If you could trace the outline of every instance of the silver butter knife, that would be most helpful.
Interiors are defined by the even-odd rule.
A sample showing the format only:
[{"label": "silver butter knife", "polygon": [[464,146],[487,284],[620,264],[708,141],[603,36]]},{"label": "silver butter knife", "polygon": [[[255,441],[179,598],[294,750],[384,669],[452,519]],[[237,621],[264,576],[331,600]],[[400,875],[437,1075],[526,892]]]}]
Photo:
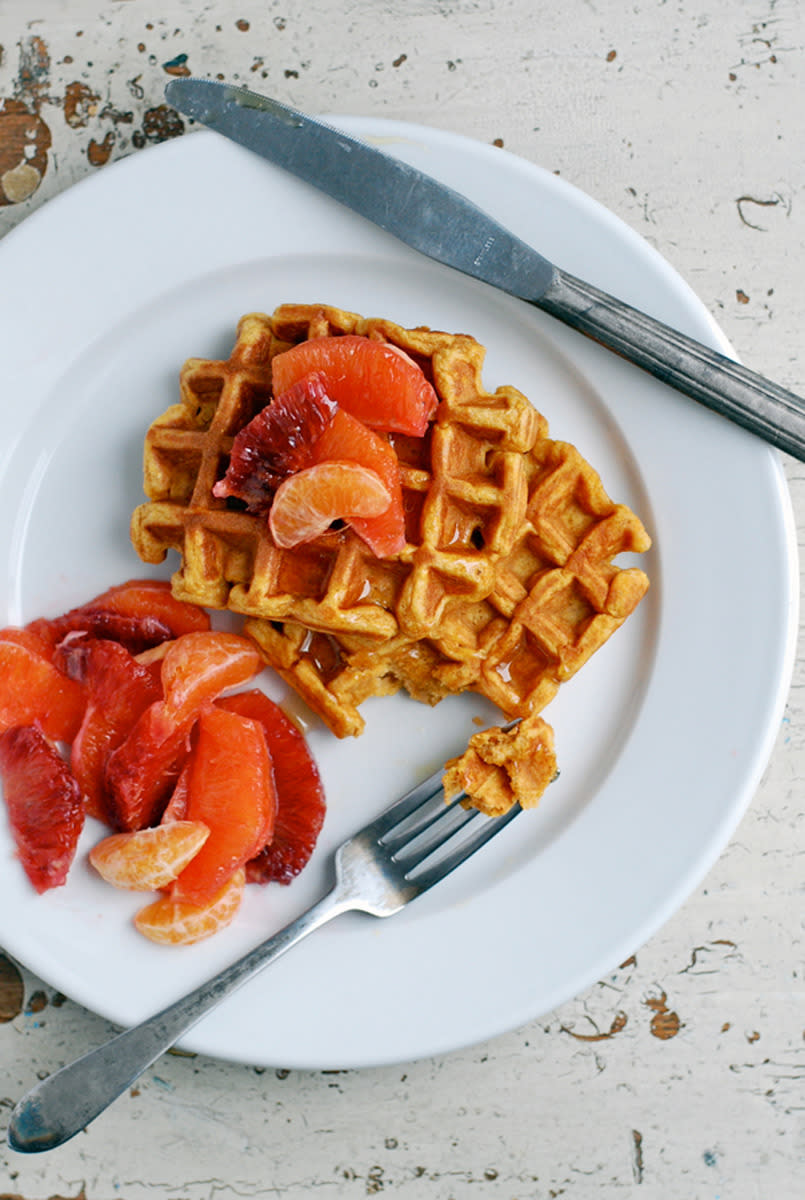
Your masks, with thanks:
[{"label": "silver butter knife", "polygon": [[183,114],[237,142],[316,187],[423,254],[530,303],[590,337],[662,380],[798,459],[805,461],[805,400],[730,359],[552,264],[462,195],[415,168],[320,121],[242,87],[193,78],[175,78],[165,87],[166,100]]}]

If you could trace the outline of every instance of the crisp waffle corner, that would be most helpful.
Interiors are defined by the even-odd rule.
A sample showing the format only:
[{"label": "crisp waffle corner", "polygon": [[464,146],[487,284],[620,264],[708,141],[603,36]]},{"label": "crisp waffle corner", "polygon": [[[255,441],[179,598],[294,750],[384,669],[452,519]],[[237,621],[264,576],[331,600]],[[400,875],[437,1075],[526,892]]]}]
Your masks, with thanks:
[{"label": "crisp waffle corner", "polygon": [[[171,583],[176,596],[208,607],[239,612],[265,658],[339,737],[359,734],[365,726],[359,707],[368,697],[404,690],[416,699],[433,705],[449,693],[470,690],[488,697],[508,719],[536,717],[568,680],[630,615],[649,586],[642,569],[615,565],[618,555],[647,551],[651,540],[636,514],[609,498],[595,469],[571,445],[550,439],[546,420],[514,386],[487,391],[481,377],[486,350],[475,338],[366,318],[331,306],[285,304],[269,315],[254,313],[241,318],[232,354],[225,361],[191,358],[180,371],[180,400],[151,424],[144,445],[145,502],[132,514],[131,539],[142,560],[155,564],[176,550],[181,561]],[[350,528],[332,529],[304,546],[282,550],[273,543],[265,517],[244,511],[236,502],[215,497],[212,487],[225,474],[235,434],[271,399],[271,361],[276,354],[305,339],[354,333],[396,345],[419,363],[440,398],[435,420],[424,439],[390,435],[401,464],[407,544],[393,559],[378,559]]]}]

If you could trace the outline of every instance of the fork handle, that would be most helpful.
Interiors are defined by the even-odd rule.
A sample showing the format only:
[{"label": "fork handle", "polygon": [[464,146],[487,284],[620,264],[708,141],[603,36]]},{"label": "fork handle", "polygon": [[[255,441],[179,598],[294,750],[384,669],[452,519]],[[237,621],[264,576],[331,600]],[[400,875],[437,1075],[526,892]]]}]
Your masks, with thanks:
[{"label": "fork handle", "polygon": [[764,440],[801,461],[805,461],[805,400],[727,357],[566,272],[556,269],[553,280],[544,295],[533,303],[569,325],[625,357],[654,376],[752,432]]},{"label": "fork handle", "polygon": [[48,1150],[63,1144],[95,1119],[177,1040],[225,998],[310,933],[355,905],[336,888],[287,926],[254,948],[218,975],[138,1025],[123,1032],[39,1082],[15,1105],[8,1128],[8,1143],[14,1149],[28,1154]]}]

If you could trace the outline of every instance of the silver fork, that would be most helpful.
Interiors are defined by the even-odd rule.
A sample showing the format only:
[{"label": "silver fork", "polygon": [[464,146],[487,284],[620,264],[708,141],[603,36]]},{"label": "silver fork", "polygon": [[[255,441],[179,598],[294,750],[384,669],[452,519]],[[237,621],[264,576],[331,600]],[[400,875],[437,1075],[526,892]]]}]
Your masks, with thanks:
[{"label": "silver fork", "polygon": [[14,1150],[29,1153],[50,1150],[64,1143],[94,1120],[209,1010],[309,934],[342,913],[355,909],[376,917],[391,916],[448,875],[500,831],[520,812],[518,805],[499,818],[489,818],[461,804],[462,796],[445,805],[440,770],[417,786],[336,850],[334,860],[336,881],[333,889],[292,923],[257,946],[211,980],[138,1025],[123,1032],[38,1083],[15,1105],[8,1128],[8,1142]]}]

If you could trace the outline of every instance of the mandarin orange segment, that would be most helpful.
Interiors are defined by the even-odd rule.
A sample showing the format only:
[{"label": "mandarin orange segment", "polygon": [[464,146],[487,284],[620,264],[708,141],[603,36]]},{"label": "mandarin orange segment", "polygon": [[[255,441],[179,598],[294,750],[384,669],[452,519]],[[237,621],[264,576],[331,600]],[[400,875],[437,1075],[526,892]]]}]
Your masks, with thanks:
[{"label": "mandarin orange segment", "polygon": [[197,904],[204,903],[217,892],[227,878],[261,850],[272,835],[277,805],[272,766],[264,731],[258,722],[230,711],[212,706],[203,710],[198,719],[197,738],[191,757],[186,816],[188,820],[204,822],[211,830],[209,839],[180,875],[172,889],[172,897]]},{"label": "mandarin orange segment", "polygon": [[253,643],[244,637],[233,633],[206,631],[186,634],[171,645],[162,660],[161,675],[164,691],[166,715],[176,722],[180,722],[193,714],[204,702],[212,700],[225,689],[248,682],[263,668],[263,662]]},{"label": "mandarin orange segment", "polygon": [[319,536],[338,518],[350,521],[354,517],[377,517],[388,509],[391,503],[391,494],[377,472],[351,462],[327,461],[307,468],[287,478],[277,490],[269,515],[269,525],[273,539],[279,547],[290,548]]},{"label": "mandarin orange segment", "polygon": [[119,888],[140,891],[160,890],[168,886],[190,862],[209,836],[210,828],[201,822],[182,820],[134,832],[113,834],[96,844],[89,853],[89,861],[105,881]]},{"label": "mandarin orange segment", "polygon": [[336,336],[315,338],[296,345],[272,359],[272,378],[274,393],[278,397],[304,376],[312,372],[321,372],[326,379],[328,394],[345,410],[372,428],[423,436],[436,410],[438,397],[420,367],[407,355],[391,345],[362,336],[348,334]]},{"label": "mandarin orange segment", "polygon": [[134,919],[135,927],[145,936],[155,942],[168,945],[182,945],[195,943],[213,935],[231,923],[240,907],[245,886],[245,873],[242,868],[233,874],[207,903],[199,905],[176,899],[170,896],[163,896],[137,913]]}]

